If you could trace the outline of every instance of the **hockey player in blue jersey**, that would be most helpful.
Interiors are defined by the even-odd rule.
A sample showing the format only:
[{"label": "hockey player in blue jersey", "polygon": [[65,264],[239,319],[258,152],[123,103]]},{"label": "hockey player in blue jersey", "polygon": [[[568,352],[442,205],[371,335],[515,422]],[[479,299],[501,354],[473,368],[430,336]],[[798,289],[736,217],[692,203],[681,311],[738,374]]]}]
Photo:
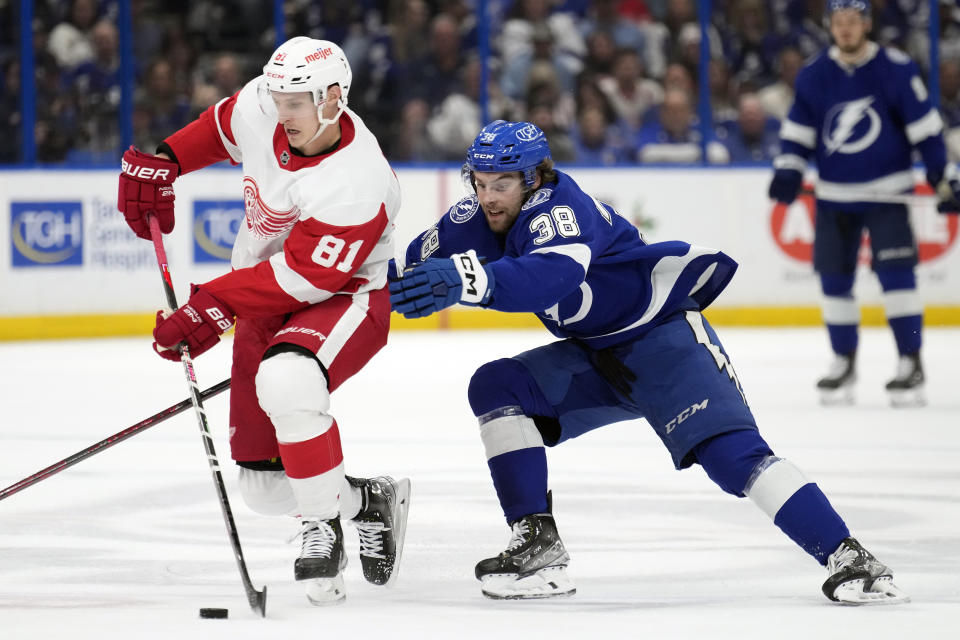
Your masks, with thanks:
[{"label": "hockey player in blue jersey", "polygon": [[960,185],[955,165],[947,164],[941,117],[932,105],[916,65],[902,51],[882,48],[868,39],[871,24],[869,0],[827,0],[827,11],[834,45],[808,63],[797,76],[795,101],[781,127],[781,155],[774,160],[775,173],[769,189],[770,198],[790,204],[797,197],[808,160],[813,156],[817,169],[814,268],[818,272],[823,295],[822,310],[835,358],[827,375],[816,383],[825,404],[852,403],[860,313],[852,292],[862,231],[869,231],[873,268],[882,287],[885,312],[899,351],[897,373],[886,385],[893,406],[922,406],[924,375],[920,354],[922,342],[922,304],[916,285],[917,248],[905,204],[896,204],[896,195],[913,190],[912,152],[915,148],[924,161],[928,181],[939,191],[941,212],[957,211]]},{"label": "hockey player in blue jersey", "polygon": [[908,598],[892,583],[892,572],[855,541],[822,492],[792,463],[776,456],[760,435],[735,372],[713,329],[701,314],[729,282],[738,265],[722,252],[677,241],[647,244],[636,229],[609,206],[584,192],[570,176],[554,169],[546,138],[534,124],[496,121],[484,127],[468,151],[463,175],[475,194],[456,202],[438,222],[410,243],[390,289],[393,309],[409,318],[425,316],[457,303],[504,311],[534,313],[559,340],[510,358],[494,360],[480,367],[469,382],[468,399],[478,421],[492,480],[512,536],[507,549],[475,565],[484,595],[493,598],[540,598],[573,594],[576,589],[566,572],[569,559],[552,514],[545,449],[602,426],[629,419],[645,418],[667,447],[678,470],[698,463],[725,492],[752,499],[795,542],[829,570],[822,590],[830,600],[853,603],[902,602]]}]

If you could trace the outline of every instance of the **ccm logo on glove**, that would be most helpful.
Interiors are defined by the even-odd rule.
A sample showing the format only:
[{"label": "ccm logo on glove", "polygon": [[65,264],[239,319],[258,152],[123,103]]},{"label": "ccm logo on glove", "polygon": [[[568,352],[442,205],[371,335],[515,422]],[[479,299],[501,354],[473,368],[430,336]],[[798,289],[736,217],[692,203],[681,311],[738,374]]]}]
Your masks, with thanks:
[{"label": "ccm logo on glove", "polygon": [[[478,304],[482,301],[483,295],[487,288],[486,275],[478,261],[475,252],[471,250],[469,253],[459,254],[453,254],[454,264],[463,282],[463,292],[460,299],[464,302]],[[482,279],[482,290],[478,283],[478,279]]]}]

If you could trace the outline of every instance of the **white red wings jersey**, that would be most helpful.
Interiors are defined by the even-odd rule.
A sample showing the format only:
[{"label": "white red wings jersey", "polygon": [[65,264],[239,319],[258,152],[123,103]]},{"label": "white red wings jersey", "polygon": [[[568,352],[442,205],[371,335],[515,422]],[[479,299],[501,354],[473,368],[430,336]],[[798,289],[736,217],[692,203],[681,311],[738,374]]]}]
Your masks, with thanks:
[{"label": "white red wings jersey", "polygon": [[400,203],[400,186],[372,133],[355,113],[346,108],[340,118],[341,140],[334,150],[324,155],[305,157],[292,153],[282,126],[260,106],[257,77],[236,94],[209,108],[198,120],[167,139],[185,173],[223,159],[242,164],[245,217],[232,252],[233,271],[202,286],[244,318],[283,314],[340,295],[350,295],[381,288],[386,285],[388,260],[393,256],[392,234]]}]

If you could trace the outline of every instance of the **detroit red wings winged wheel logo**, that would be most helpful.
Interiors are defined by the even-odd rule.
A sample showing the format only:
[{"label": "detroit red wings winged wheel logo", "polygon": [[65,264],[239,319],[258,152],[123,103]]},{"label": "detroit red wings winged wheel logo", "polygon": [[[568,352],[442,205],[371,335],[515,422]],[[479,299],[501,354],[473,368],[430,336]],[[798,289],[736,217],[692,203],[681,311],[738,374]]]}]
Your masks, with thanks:
[{"label": "detroit red wings winged wheel logo", "polygon": [[252,177],[246,176],[243,179],[243,192],[247,227],[257,236],[265,239],[283,235],[293,227],[299,218],[301,212],[299,208],[294,205],[289,211],[280,211],[267,206],[262,200],[257,183]]}]

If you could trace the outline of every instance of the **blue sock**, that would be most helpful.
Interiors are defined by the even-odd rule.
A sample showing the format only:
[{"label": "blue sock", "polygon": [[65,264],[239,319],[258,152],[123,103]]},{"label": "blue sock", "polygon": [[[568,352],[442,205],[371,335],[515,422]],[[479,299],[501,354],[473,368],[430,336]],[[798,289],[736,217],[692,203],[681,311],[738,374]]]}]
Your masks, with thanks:
[{"label": "blue sock", "polygon": [[826,324],[832,348],[835,353],[845,355],[853,353],[856,349],[858,344],[858,325],[844,325]]},{"label": "blue sock", "polygon": [[922,315],[913,315],[894,318],[890,318],[888,321],[895,338],[899,354],[903,355],[915,353],[920,349],[922,341]]},{"label": "blue sock", "polygon": [[824,494],[815,483],[808,483],[793,494],[777,511],[774,522],[783,532],[808,553],[818,560],[821,565],[825,565],[828,557],[837,547],[842,540],[850,536],[849,530],[842,519],[833,508]]},{"label": "blue sock", "polygon": [[511,523],[526,515],[547,512],[547,462],[544,447],[532,447],[512,451],[492,457],[487,461],[496,491],[507,522]]}]

